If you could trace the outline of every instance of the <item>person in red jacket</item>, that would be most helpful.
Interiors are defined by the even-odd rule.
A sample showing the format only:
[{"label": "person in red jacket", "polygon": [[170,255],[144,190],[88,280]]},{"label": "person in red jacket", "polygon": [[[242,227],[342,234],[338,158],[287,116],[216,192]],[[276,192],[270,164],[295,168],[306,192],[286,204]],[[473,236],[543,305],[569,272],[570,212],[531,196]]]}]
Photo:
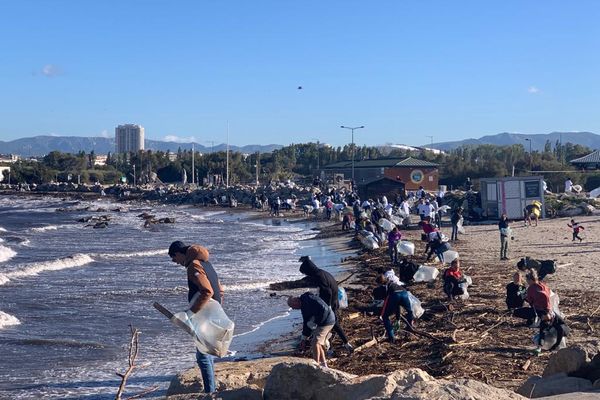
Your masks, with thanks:
[{"label": "person in red jacket", "polygon": [[465,280],[461,270],[460,269],[460,262],[458,258],[454,259],[449,268],[444,271],[443,278],[443,289],[449,300],[453,300],[455,296],[460,296],[464,294],[463,288],[460,287],[460,283],[463,283]]},{"label": "person in red jacket", "polygon": [[515,317],[526,319],[528,325],[532,325],[536,319],[536,317],[542,318],[551,312],[550,297],[550,290],[544,283],[539,280],[537,271],[531,270],[526,274],[526,278],[528,286],[525,300],[529,303],[529,307],[523,307],[515,309],[513,313]]}]

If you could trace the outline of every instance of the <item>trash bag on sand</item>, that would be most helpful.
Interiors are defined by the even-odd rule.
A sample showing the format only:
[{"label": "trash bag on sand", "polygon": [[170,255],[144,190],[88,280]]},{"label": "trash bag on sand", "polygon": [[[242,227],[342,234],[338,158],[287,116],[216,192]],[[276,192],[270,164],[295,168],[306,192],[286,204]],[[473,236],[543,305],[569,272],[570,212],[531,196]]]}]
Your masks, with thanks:
[{"label": "trash bag on sand", "polygon": [[[557,334],[556,329],[552,327],[545,332],[544,341],[542,348],[544,350],[549,350],[556,343],[557,339]],[[566,339],[564,335],[558,347],[558,349],[566,348]],[[533,336],[533,341],[536,346],[538,346],[539,340],[539,332]]]},{"label": "trash bag on sand", "polygon": [[[234,326],[234,322],[228,318],[220,304],[212,298],[196,314],[190,311],[174,313],[173,319],[177,319],[190,327],[194,334],[194,341],[197,348],[202,353],[214,355],[220,357],[226,356],[233,337]],[[177,326],[177,322],[173,321]]]},{"label": "trash bag on sand", "polygon": [[408,292],[408,295],[411,308],[414,318],[417,319],[421,317],[424,313],[424,309],[422,307],[421,301],[415,296],[410,292]]},{"label": "trash bag on sand", "polygon": [[439,274],[439,272],[437,268],[431,266],[421,265],[413,276],[414,282],[430,282],[435,280]]},{"label": "trash bag on sand", "polygon": [[459,258],[459,253],[453,250],[445,250],[441,255],[442,262],[445,264],[449,264],[453,262],[455,259]]},{"label": "trash bag on sand", "polygon": [[414,255],[415,250],[415,246],[414,243],[407,241],[400,241],[396,246],[399,253],[403,255],[407,255],[411,256]]}]

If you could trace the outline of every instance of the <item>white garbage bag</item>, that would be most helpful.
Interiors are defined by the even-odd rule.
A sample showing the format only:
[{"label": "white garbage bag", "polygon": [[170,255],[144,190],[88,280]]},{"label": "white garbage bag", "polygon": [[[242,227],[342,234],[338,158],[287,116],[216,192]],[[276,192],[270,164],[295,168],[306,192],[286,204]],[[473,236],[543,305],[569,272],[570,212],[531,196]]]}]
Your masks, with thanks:
[{"label": "white garbage bag", "polygon": [[235,323],[228,318],[220,304],[212,298],[196,314],[190,311],[177,313],[172,317],[179,320],[191,328],[194,333],[194,341],[197,348],[202,353],[214,355],[218,357],[222,357],[226,355],[233,338],[233,334]]},{"label": "white garbage bag", "polygon": [[[557,334],[556,329],[553,327],[546,331],[544,338],[544,342],[542,346],[542,350],[549,350],[556,343],[557,339]],[[566,348],[566,339],[564,335],[558,347],[558,349]],[[538,346],[539,340],[539,332],[533,336],[533,341],[536,346]]]},{"label": "white garbage bag", "polygon": [[396,246],[397,250],[400,254],[404,255],[413,256],[415,251],[415,247],[414,243],[407,241],[399,241]]},{"label": "white garbage bag", "polygon": [[442,260],[444,264],[448,264],[452,263],[455,259],[459,258],[459,253],[453,250],[446,250],[446,251],[442,253]]},{"label": "white garbage bag", "polygon": [[382,229],[388,232],[390,232],[395,226],[392,222],[387,219],[383,218],[381,218],[380,220],[379,218],[378,224]]},{"label": "white garbage bag", "polygon": [[424,313],[424,309],[422,307],[421,301],[415,296],[410,292],[408,292],[408,295],[411,308],[414,318],[417,319],[421,317]]},{"label": "white garbage bag", "polygon": [[414,282],[430,282],[435,280],[439,274],[438,269],[432,266],[421,265],[415,273],[413,277]]}]

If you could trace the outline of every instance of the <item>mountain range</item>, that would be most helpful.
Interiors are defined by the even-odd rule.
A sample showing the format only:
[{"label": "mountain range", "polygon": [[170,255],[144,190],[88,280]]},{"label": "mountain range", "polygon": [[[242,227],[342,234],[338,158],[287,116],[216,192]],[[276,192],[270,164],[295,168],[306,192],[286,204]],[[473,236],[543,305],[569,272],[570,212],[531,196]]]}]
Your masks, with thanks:
[{"label": "mountain range", "polygon": [[531,140],[531,146],[532,150],[540,151],[544,149],[545,143],[549,140],[553,147],[558,140],[564,144],[569,143],[582,145],[594,149],[600,148],[600,135],[589,132],[554,132],[546,134],[531,134],[509,133],[499,133],[501,134],[483,136],[477,139],[467,139],[459,141],[443,142],[422,145],[425,147],[435,148],[444,151],[451,150],[466,145],[481,145],[486,144],[502,146],[517,144],[522,144],[528,151],[530,145],[529,140]]},{"label": "mountain range", "polygon": [[[8,141],[0,141],[0,154],[17,154],[25,157],[32,156],[42,156],[52,151],[58,151],[68,153],[77,153],[81,151],[88,153],[93,151],[97,154],[115,153],[115,139],[102,137],[56,136],[36,136]],[[517,144],[521,144],[529,151],[530,139],[532,150],[542,151],[548,139],[553,147],[556,142],[578,144],[594,149],[600,149],[600,135],[589,132],[553,132],[546,134],[531,134],[505,133],[483,136],[477,139],[472,138],[459,141],[444,142],[425,144],[420,147],[437,149],[447,151],[466,145],[479,145],[486,144],[502,146]],[[213,146],[206,146],[196,143],[184,143],[149,140],[145,140],[145,146],[146,150],[178,152],[179,147],[183,150],[191,150],[193,144],[197,152],[205,153],[216,151],[225,151],[227,145],[223,143]],[[262,153],[269,153],[284,146],[271,143],[270,145],[256,145],[236,146],[230,145],[230,150],[245,153],[253,153],[258,151]]]},{"label": "mountain range", "polygon": [[[88,153],[93,150],[96,154],[106,154],[115,152],[115,138],[95,137],[61,136],[35,136],[37,137],[22,138],[11,141],[0,141],[0,154],[17,154],[25,157],[34,156],[42,156],[47,154],[52,151],[58,151],[66,153],[77,153],[81,151]],[[151,140],[146,139],[144,145],[146,150],[177,152],[180,147],[183,150],[191,150],[193,144],[196,151],[203,153],[215,151],[225,151],[227,146],[225,143],[206,146],[196,143],[186,143],[170,142]],[[270,145],[263,145],[229,146],[230,150],[245,153],[253,153],[258,151],[262,153],[266,153],[271,152],[275,149],[281,149],[281,145],[272,144]]]}]

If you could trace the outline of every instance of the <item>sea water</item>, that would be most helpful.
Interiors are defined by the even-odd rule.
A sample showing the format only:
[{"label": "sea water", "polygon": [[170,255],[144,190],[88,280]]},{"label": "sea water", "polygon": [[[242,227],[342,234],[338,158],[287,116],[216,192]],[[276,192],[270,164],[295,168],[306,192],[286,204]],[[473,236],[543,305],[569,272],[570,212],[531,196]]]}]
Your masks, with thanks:
[{"label": "sea water", "polygon": [[[236,325],[235,336],[230,349],[241,355],[256,355],[260,345],[281,335],[281,324],[272,323],[290,315],[284,298],[270,297],[266,289],[271,282],[300,278],[298,257],[310,253],[320,266],[334,271],[339,261],[339,255],[331,251],[320,241],[310,240],[315,234],[309,223],[292,223],[279,219],[252,220],[245,214],[231,214],[219,209],[165,205],[112,203],[106,200],[80,202],[49,197],[0,197],[0,399],[113,399],[120,381],[115,372],[124,372],[127,365],[127,348],[130,338],[130,325],[140,330],[138,365],[127,386],[129,395],[151,386],[161,387],[150,398],[163,397],[169,382],[176,373],[195,364],[193,341],[151,306],[156,300],[176,313],[187,307],[187,285],[185,269],[171,262],[167,254],[168,245],[175,240],[207,246],[213,264],[225,288],[224,309]],[[110,215],[111,219],[106,229],[96,229],[76,220],[84,217]],[[157,217],[175,217],[177,223],[154,225],[147,229],[139,215],[145,212]]]}]

